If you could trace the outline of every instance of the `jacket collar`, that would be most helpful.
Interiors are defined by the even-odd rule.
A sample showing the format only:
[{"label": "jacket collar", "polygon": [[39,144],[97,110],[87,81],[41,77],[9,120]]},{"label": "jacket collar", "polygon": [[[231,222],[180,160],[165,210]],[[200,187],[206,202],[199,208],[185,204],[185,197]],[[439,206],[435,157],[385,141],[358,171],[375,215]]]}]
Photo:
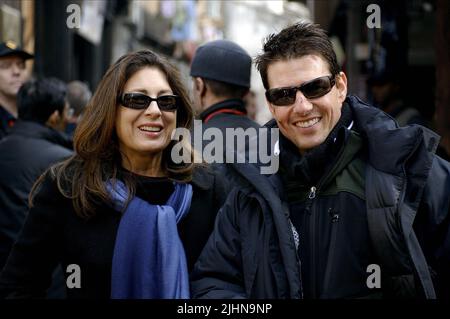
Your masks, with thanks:
[{"label": "jacket collar", "polygon": [[341,117],[324,142],[320,145],[308,151],[302,156],[297,148],[292,142],[282,135],[280,135],[280,168],[289,176],[304,182],[309,185],[315,183],[323,176],[327,169],[332,166],[335,158],[347,139],[349,130],[352,120],[351,110],[345,102],[342,108]]},{"label": "jacket collar", "polygon": [[0,113],[1,119],[5,118],[7,120],[16,120],[16,118],[1,105],[0,106]]},{"label": "jacket collar", "polygon": [[371,165],[377,169],[390,174],[401,174],[407,162],[415,152],[420,152],[419,148],[426,150],[418,160],[422,160],[424,164],[432,159],[438,145],[440,137],[435,133],[422,126],[416,125],[403,127],[399,127],[392,117],[380,110],[365,103],[355,96],[350,96],[345,100],[351,107],[355,123],[354,129],[361,134],[367,145],[368,153],[368,159]]},{"label": "jacket collar", "polygon": [[72,141],[68,136],[51,128],[37,122],[30,121],[18,120],[12,128],[10,134],[11,135],[18,135],[27,137],[31,138],[40,139],[46,140],[52,143],[57,144],[66,148],[72,149],[73,146]]},{"label": "jacket collar", "polygon": [[237,110],[246,114],[245,104],[243,100],[239,99],[228,99],[212,105],[202,112],[199,116],[202,121],[203,121],[211,114],[220,110],[227,109]]}]

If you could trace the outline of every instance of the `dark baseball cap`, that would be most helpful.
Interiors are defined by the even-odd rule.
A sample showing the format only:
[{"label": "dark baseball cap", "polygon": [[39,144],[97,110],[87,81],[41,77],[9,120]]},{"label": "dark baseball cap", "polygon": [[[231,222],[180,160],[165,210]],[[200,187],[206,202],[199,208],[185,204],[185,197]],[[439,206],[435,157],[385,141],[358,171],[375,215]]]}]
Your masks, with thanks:
[{"label": "dark baseball cap", "polygon": [[0,43],[0,57],[11,56],[19,56],[23,58],[25,60],[34,58],[35,57],[31,54],[21,49],[15,42],[11,41],[8,41]]},{"label": "dark baseball cap", "polygon": [[193,77],[199,77],[223,82],[249,88],[250,84],[251,68],[252,60],[249,54],[241,47],[235,43],[227,40],[217,40],[215,41],[209,42],[201,46],[197,49],[191,65],[190,74]]}]

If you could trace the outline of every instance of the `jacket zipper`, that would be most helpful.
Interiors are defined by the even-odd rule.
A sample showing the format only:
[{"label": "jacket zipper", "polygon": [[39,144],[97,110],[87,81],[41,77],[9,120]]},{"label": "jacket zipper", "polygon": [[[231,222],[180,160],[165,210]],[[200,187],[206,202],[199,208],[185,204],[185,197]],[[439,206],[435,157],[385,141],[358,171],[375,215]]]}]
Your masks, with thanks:
[{"label": "jacket zipper", "polygon": [[[311,250],[311,255],[312,257],[310,262],[312,279],[311,292],[312,290],[312,298],[318,298],[317,293],[316,265],[316,240],[315,236],[316,230],[316,219],[318,214],[312,211],[313,207],[313,203],[322,186],[326,184],[330,178],[330,176],[333,176],[335,168],[334,166],[329,173],[318,181],[317,186],[311,186],[308,196],[307,203],[305,208],[306,212],[310,215],[310,220]],[[338,153],[337,158],[341,158],[342,150]],[[335,167],[337,164],[335,162]]]},{"label": "jacket zipper", "polygon": [[310,230],[311,242],[310,246],[311,252],[310,268],[311,274],[311,297],[316,298],[316,259],[316,245],[315,241],[316,225],[316,214],[312,211],[312,207],[314,199],[315,199],[316,195],[317,188],[315,186],[311,186],[308,197],[308,201],[306,209],[310,216]]},{"label": "jacket zipper", "polygon": [[310,216],[310,220],[311,252],[310,268],[312,281],[311,282],[311,298],[318,298],[317,294],[316,261],[317,257],[316,250],[316,224],[318,215],[313,209],[313,204],[317,194],[323,184],[328,178],[320,180],[317,186],[311,186],[308,196],[308,201],[306,207],[306,211]]},{"label": "jacket zipper", "polygon": [[328,212],[331,218],[332,227],[330,241],[329,249],[326,268],[325,273],[323,289],[324,296],[327,297],[327,293],[329,289],[331,278],[331,273],[333,269],[334,264],[334,260],[337,232],[339,218],[339,214],[330,208]]}]

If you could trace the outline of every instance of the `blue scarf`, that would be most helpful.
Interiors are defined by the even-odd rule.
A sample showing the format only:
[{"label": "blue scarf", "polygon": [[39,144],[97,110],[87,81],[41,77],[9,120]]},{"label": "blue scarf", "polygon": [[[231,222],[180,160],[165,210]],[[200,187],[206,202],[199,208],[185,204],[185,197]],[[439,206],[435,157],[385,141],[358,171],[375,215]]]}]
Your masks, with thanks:
[{"label": "blue scarf", "polygon": [[[148,299],[152,298],[165,299],[189,299],[189,282],[185,252],[177,230],[177,224],[187,213],[190,207],[193,192],[191,185],[176,183],[174,192],[165,205],[153,205],[137,197],[133,198],[129,203],[120,221],[115,244],[112,265],[111,290],[111,299]],[[119,211],[123,211],[128,195],[128,190],[121,181],[117,181],[114,185],[110,182],[107,187],[113,201],[113,207]]]}]

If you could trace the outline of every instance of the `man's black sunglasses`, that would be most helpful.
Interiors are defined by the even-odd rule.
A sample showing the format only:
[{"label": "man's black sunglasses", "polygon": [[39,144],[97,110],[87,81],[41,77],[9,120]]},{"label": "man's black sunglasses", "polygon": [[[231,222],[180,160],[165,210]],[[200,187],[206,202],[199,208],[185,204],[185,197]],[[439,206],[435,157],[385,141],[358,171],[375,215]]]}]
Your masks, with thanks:
[{"label": "man's black sunglasses", "polygon": [[156,98],[153,98],[147,95],[140,93],[125,93],[120,100],[120,103],[124,106],[129,108],[136,109],[140,110],[148,108],[148,107],[152,101],[156,101],[158,106],[161,111],[173,111],[177,109],[180,103],[180,99],[179,96],[173,95],[163,95]]},{"label": "man's black sunglasses", "polygon": [[326,76],[320,77],[304,83],[302,85],[295,87],[289,87],[269,89],[265,93],[267,100],[272,104],[276,106],[288,106],[294,104],[296,97],[297,90],[301,91],[306,98],[311,99],[318,98],[330,92],[332,88],[335,84],[335,76]]}]

